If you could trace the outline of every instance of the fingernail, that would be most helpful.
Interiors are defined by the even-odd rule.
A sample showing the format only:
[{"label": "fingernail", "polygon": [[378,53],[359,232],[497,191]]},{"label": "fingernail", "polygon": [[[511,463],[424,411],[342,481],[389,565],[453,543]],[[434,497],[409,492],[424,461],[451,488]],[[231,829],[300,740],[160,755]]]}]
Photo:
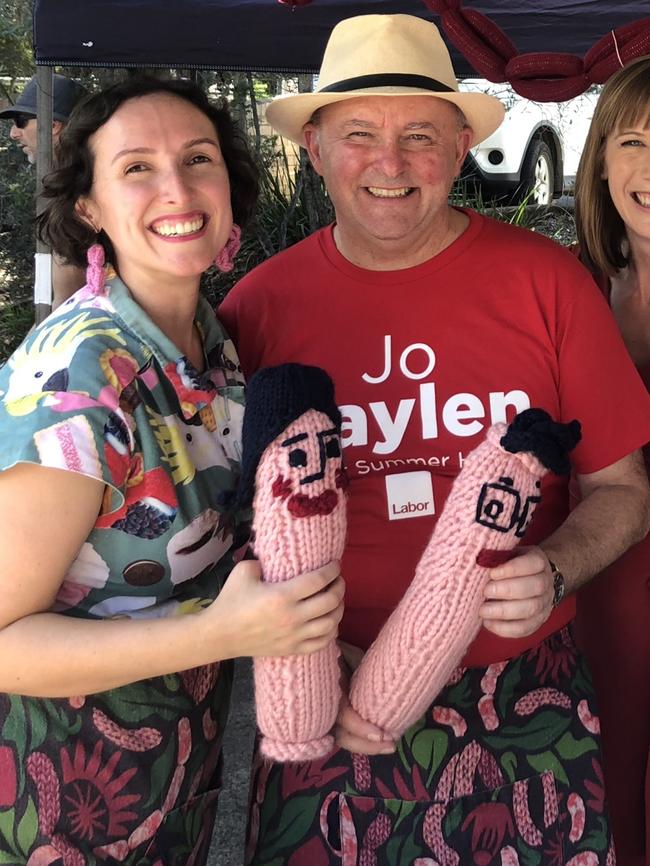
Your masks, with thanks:
[{"label": "fingernail", "polygon": [[380,750],[380,754],[394,754],[395,750],[394,746],[390,747],[385,747]]},{"label": "fingernail", "polygon": [[382,740],[382,736],[380,734],[374,733],[369,733],[366,738],[373,742],[379,742]]}]

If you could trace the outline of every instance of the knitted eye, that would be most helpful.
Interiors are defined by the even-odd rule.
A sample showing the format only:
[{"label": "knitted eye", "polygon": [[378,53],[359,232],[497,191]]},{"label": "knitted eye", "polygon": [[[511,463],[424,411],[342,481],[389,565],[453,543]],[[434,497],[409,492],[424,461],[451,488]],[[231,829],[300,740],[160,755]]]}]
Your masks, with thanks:
[{"label": "knitted eye", "polygon": [[504,508],[503,503],[496,500],[491,500],[487,503],[486,503],[483,510],[485,515],[489,518],[496,521],[503,511]]},{"label": "knitted eye", "polygon": [[326,444],[326,456],[329,458],[338,458],[341,454],[339,442],[337,438],[331,438]]},{"label": "knitted eye", "polygon": [[307,453],[302,449],[298,448],[293,450],[289,453],[289,465],[293,468],[305,467],[307,464]]},{"label": "knitted eye", "polygon": [[479,497],[475,519],[479,524],[503,533],[510,532],[517,524],[521,515],[521,498],[518,491],[514,489],[512,479],[507,477],[500,477],[497,483],[487,483],[483,485]]}]

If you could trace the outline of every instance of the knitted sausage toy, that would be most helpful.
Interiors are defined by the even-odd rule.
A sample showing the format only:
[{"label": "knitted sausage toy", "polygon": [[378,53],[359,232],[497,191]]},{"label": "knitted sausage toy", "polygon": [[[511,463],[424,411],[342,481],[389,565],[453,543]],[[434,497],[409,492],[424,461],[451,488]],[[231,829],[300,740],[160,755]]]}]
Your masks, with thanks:
[{"label": "knitted sausage toy", "polygon": [[509,427],[499,423],[490,428],[484,441],[470,453],[454,483],[419,563],[412,583],[361,662],[352,679],[349,701],[357,713],[396,739],[426,711],[461,660],[480,628],[479,610],[484,600],[484,589],[490,577],[485,552],[510,550],[518,544],[540,499],[540,480],[549,468],[559,474],[570,471],[567,453],[580,439],[580,425],[576,420],[566,425],[553,422],[545,411],[531,408],[518,415]]},{"label": "knitted sausage toy", "polygon": [[[261,564],[264,581],[284,581],[320,567],[342,556],[345,538],[347,477],[343,471],[340,440],[341,416],[335,402],[331,378],[319,368],[296,364],[286,364],[258,371],[249,381],[243,429],[242,473],[238,505],[247,505],[253,496],[253,550]],[[331,731],[337,715],[340,698],[338,649],[334,640],[327,647],[308,655],[254,658],[254,672],[257,719],[262,736],[260,748],[263,754],[277,761],[300,761],[321,757],[334,747]]]}]

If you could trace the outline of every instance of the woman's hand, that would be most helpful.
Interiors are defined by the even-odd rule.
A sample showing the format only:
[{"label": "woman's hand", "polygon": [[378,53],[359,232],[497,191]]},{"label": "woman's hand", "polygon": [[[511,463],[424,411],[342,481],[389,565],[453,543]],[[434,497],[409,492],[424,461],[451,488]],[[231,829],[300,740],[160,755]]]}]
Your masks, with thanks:
[{"label": "woman's hand", "polygon": [[[234,568],[215,602],[200,615],[224,651],[218,651],[219,657],[254,656],[279,656],[311,653],[322,648],[336,638],[339,623],[343,614],[344,581],[340,575],[340,563],[332,562],[320,569],[277,583],[262,583],[259,563],[255,561],[243,561]],[[203,639],[210,641],[210,632]]]}]

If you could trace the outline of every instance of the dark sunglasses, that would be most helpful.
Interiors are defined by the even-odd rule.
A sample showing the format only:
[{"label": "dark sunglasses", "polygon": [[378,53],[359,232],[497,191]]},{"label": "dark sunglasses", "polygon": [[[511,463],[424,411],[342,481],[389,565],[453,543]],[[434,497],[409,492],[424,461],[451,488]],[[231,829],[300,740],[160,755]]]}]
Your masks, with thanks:
[{"label": "dark sunglasses", "polygon": [[32,118],[31,116],[23,115],[17,115],[13,117],[13,124],[19,129],[24,129]]}]

